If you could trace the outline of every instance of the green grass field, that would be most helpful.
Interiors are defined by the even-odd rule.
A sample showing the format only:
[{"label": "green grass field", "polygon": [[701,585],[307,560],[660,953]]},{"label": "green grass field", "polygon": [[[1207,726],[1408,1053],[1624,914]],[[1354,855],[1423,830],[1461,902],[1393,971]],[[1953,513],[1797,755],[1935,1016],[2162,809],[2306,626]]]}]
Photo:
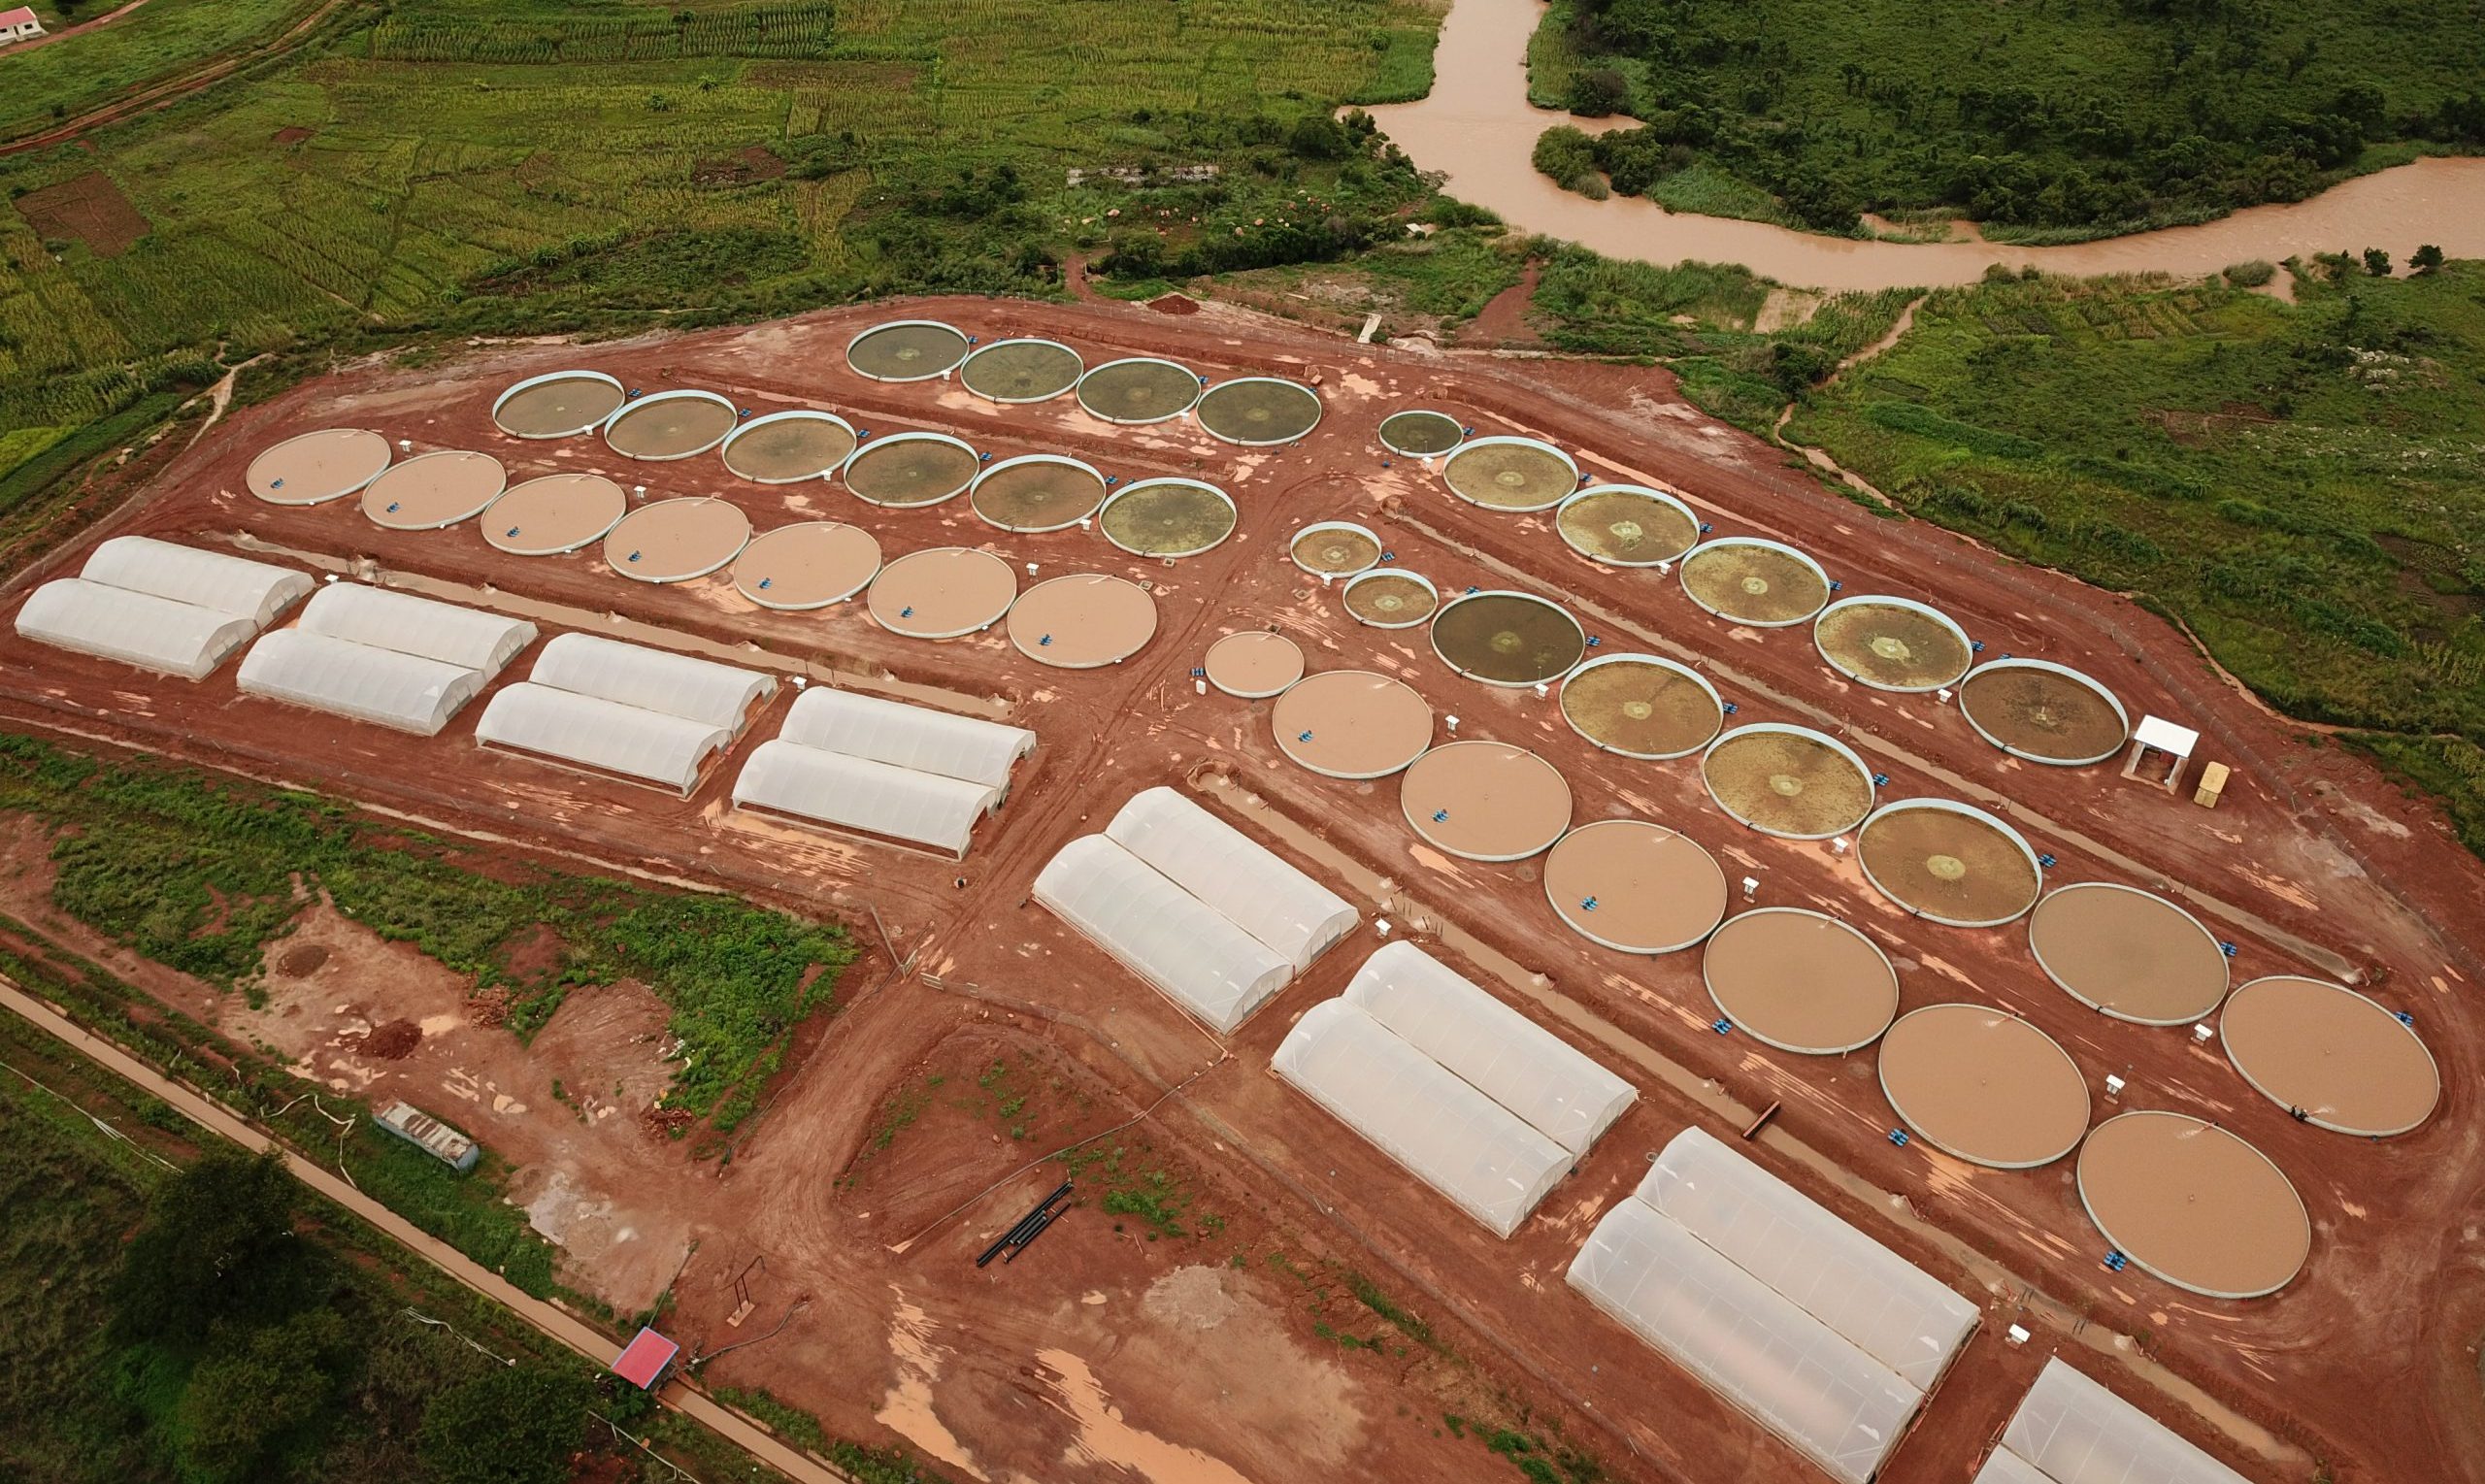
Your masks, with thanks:
[{"label": "green grass field", "polygon": [[1916,513],[2116,590],[2137,591],[2181,616],[2226,668],[2291,714],[2388,735],[2369,748],[2450,800],[2477,843],[2485,846],[2485,775],[2474,745],[2485,741],[2485,264],[2456,263],[2436,274],[2389,280],[2315,269],[2293,305],[2218,284],[2009,282],[1935,293],[1901,343],[1811,400],[1788,434],[1821,446]]},{"label": "green grass field", "polygon": [[[107,102],[116,95],[270,39],[315,8],[316,0],[149,0],[144,7],[108,26],[17,54],[0,50],[0,142],[43,129],[57,121]],[[119,0],[91,0],[78,9],[73,20],[88,20],[110,13]],[[50,15],[41,16],[48,29],[61,29]]]},{"label": "green grass field", "polygon": [[1702,186],[1703,210],[1768,219],[1781,212],[1821,230],[1852,230],[1856,212],[1946,207],[1989,224],[1991,236],[2055,241],[2202,218],[2251,202],[2299,199],[2353,171],[2400,162],[2418,150],[2485,148],[2485,27],[2409,3],[2339,8],[2302,0],[2210,0],[2171,7],[2087,0],[2003,8],[1978,0],[1554,0],[1529,50],[1531,95],[1544,106],[1630,114],[1648,122],[1653,154],[1675,151],[1644,192],[1660,200],[1691,190],[1668,183],[1702,167],[1734,176],[1762,200]]}]

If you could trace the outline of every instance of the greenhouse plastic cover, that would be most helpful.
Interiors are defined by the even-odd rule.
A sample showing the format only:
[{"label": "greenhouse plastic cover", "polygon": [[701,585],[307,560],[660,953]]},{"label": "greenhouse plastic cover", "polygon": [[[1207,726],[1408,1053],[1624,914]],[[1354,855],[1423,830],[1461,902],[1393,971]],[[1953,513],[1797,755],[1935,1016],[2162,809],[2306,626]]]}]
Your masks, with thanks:
[{"label": "greenhouse plastic cover", "polygon": [[[1971,1484],[2059,1484],[2032,1465],[2019,1458],[2005,1447],[1997,1447],[1988,1457],[1983,1467],[1975,1476]],[[2141,1484],[2137,1479],[2131,1484]]]},{"label": "greenhouse plastic cover", "polygon": [[1922,1402],[1921,1393],[1787,1299],[1635,1196],[1618,1201],[1600,1222],[1568,1270],[1568,1281],[1600,1307],[1847,1484],[1865,1484],[1874,1473]]},{"label": "greenhouse plastic cover", "polygon": [[193,680],[202,678],[256,632],[257,625],[248,617],[78,578],[66,578],[44,583],[29,596],[17,616],[16,631],[35,642]]},{"label": "greenhouse plastic cover", "polygon": [[1288,980],[1292,969],[1286,960],[1106,836],[1090,835],[1072,840],[1041,872],[1033,886],[1034,898],[1217,1033],[1228,1034]]},{"label": "greenhouse plastic cover", "polygon": [[1364,963],[1344,991],[1342,999],[1575,1155],[1584,1154],[1637,1096],[1626,1081],[1412,944],[1402,940],[1385,944]]},{"label": "greenhouse plastic cover", "polygon": [[1930,1390],[1977,1322],[1977,1306],[1700,1128],[1688,1128],[1665,1147],[1638,1187],[1635,1196],[1878,1361],[1918,1391]]},{"label": "greenhouse plastic cover", "polygon": [[564,633],[547,643],[528,678],[537,684],[694,721],[738,735],[752,704],[776,692],[777,680],[765,674],[658,649],[578,633]]},{"label": "greenhouse plastic cover", "polygon": [[[2049,1361],[2004,1433],[2003,1449],[2054,1484],[2248,1484],[2241,1476],[2057,1357]],[[1990,1462],[1978,1484],[2018,1484],[2009,1472],[1993,1475]]]},{"label": "greenhouse plastic cover", "polygon": [[1298,869],[1171,788],[1158,785],[1133,796],[1106,827],[1105,835],[1251,935],[1301,971],[1353,928],[1359,917],[1349,905]]},{"label": "greenhouse plastic cover", "polygon": [[732,735],[722,727],[527,681],[505,687],[487,705],[477,726],[477,741],[556,758],[607,772],[665,784],[687,794],[695,787],[705,759],[727,745]]},{"label": "greenhouse plastic cover", "polygon": [[312,578],[299,571],[134,535],[107,540],[92,550],[80,575],[89,581],[184,603],[249,619],[254,632],[312,590]]},{"label": "greenhouse plastic cover", "polygon": [[1571,1152],[1341,998],[1313,1006],[1289,1033],[1273,1057],[1272,1069],[1353,1130],[1499,1236],[1508,1238],[1573,1165]]},{"label": "greenhouse plastic cover", "polygon": [[531,623],[359,583],[335,583],[319,589],[306,606],[298,626],[305,632],[429,659],[480,673],[479,679],[489,680],[537,636]]},{"label": "greenhouse plastic cover", "polygon": [[426,736],[436,735],[482,684],[482,676],[473,670],[432,659],[359,643],[296,628],[267,633],[245,656],[236,678],[244,692]]},{"label": "greenhouse plastic cover", "polygon": [[999,804],[998,788],[796,743],[779,738],[759,745],[745,764],[732,790],[735,804],[779,811],[851,830],[934,846],[964,857],[976,823]]},{"label": "greenhouse plastic cover", "polygon": [[1038,740],[1032,731],[814,685],[796,699],[779,735],[782,741],[996,788],[1006,788],[1013,763],[1032,753]]}]

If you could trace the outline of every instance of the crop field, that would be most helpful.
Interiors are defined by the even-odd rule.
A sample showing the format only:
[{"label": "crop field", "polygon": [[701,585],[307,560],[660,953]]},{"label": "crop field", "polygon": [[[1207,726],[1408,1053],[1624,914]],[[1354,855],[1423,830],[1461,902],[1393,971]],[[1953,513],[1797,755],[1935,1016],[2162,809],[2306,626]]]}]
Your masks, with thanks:
[{"label": "crop field", "polygon": [[518,7],[440,3],[346,13],[296,57],[70,146],[0,158],[0,187],[13,200],[100,170],[129,198],[147,232],[115,255],[0,210],[0,436],[92,423],[219,349],[228,363],[264,351],[459,329],[636,327],[704,315],[744,317],[871,290],[934,287],[1049,293],[1058,283],[1049,242],[1102,241],[1128,191],[1113,184],[1066,187],[1068,170],[1217,163],[1222,177],[1186,199],[1203,231],[1246,230],[1292,191],[1314,188],[1333,209],[1378,211],[1420,191],[1409,176],[1291,154],[1278,144],[1289,125],[1342,102],[1414,97],[1428,88],[1436,9],[1422,0],[1206,0],[1175,7],[1072,1],[859,0],[668,10],[639,4]]}]

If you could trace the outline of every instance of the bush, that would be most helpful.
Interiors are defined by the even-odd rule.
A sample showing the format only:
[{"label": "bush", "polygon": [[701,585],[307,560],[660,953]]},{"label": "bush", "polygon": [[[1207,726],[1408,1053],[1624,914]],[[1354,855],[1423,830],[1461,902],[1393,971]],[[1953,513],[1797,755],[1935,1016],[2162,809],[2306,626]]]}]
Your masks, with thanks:
[{"label": "bush", "polygon": [[1574,77],[1566,100],[1569,111],[1581,116],[1602,117],[1630,112],[1630,91],[1628,82],[1618,70],[1607,68],[1584,70]]},{"label": "bush", "polygon": [[493,1369],[438,1395],[425,1409],[419,1432],[420,1455],[437,1484],[562,1484],[572,1476],[571,1457],[580,1446],[592,1388],[575,1374],[529,1366]]},{"label": "bush", "polygon": [[2275,265],[2264,260],[2251,260],[2231,265],[2224,272],[2224,277],[2231,285],[2242,288],[2257,288],[2272,282],[2276,273]]},{"label": "bush", "polygon": [[1596,177],[1600,174],[1596,142],[1582,131],[1571,125],[1557,125],[1546,130],[1541,135],[1532,152],[1532,162],[1537,170],[1567,189],[1578,189],[1583,179]]}]

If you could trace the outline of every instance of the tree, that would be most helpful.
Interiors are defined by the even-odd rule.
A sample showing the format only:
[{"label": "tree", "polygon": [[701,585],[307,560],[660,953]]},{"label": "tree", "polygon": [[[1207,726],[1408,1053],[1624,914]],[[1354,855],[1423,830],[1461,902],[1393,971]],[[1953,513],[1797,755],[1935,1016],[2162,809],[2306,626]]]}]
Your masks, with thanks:
[{"label": "tree", "polygon": [[279,1325],[243,1334],[230,1325],[217,1328],[208,1356],[193,1369],[175,1411],[176,1431],[183,1476],[195,1484],[248,1484],[282,1472],[270,1466],[287,1447],[315,1430],[328,1411],[337,1388],[324,1357],[338,1350],[346,1337],[345,1322],[333,1313],[316,1309]]},{"label": "tree", "polygon": [[225,1152],[209,1155],[159,1187],[150,1200],[148,1220],[124,1249],[116,1285],[116,1325],[127,1337],[194,1342],[217,1321],[230,1319],[253,1326],[279,1321],[305,1305],[317,1283],[317,1261],[303,1249],[293,1231],[296,1185],[274,1157]]},{"label": "tree", "polygon": [[2388,277],[2392,269],[2392,262],[2389,254],[2380,248],[2369,247],[2362,254],[2364,266],[2368,274],[2373,277]]},{"label": "tree", "polygon": [[419,1452],[437,1484],[563,1484],[572,1476],[571,1458],[580,1446],[592,1388],[575,1373],[524,1365],[496,1369],[438,1395],[427,1407],[419,1431]]},{"label": "tree", "polygon": [[2409,259],[2411,270],[2421,274],[2430,273],[2441,267],[2445,260],[2444,252],[2438,246],[2428,244],[2419,247]]},{"label": "tree", "polygon": [[1630,111],[1630,91],[1628,82],[1618,70],[1607,68],[1583,70],[1573,78],[1567,101],[1570,112],[1584,116],[1600,117]]},{"label": "tree", "polygon": [[1294,125],[1287,139],[1288,151],[1301,158],[1315,160],[1334,160],[1346,158],[1354,149],[1345,128],[1336,120],[1324,115],[1315,114],[1305,116]]}]

